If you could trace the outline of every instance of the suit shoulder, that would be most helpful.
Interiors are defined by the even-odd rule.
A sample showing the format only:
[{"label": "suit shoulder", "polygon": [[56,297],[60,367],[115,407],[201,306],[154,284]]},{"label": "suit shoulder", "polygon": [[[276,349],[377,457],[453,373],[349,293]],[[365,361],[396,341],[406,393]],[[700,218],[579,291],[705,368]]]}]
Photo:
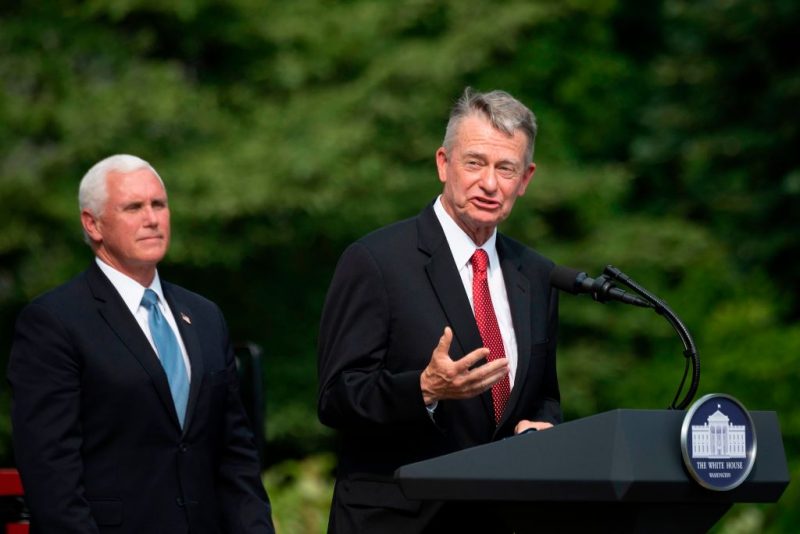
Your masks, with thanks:
[{"label": "suit shoulder", "polygon": [[42,293],[35,297],[29,302],[28,306],[37,306],[50,309],[59,309],[66,303],[73,303],[77,304],[89,295],[87,277],[87,272],[82,272],[63,284],[50,289]]},{"label": "suit shoulder", "polygon": [[503,234],[498,234],[498,237],[503,246],[509,251],[524,259],[528,260],[541,262],[553,266],[556,265],[552,260],[531,247]]},{"label": "suit shoulder", "polygon": [[93,299],[86,276],[87,272],[83,272],[66,282],[48,290],[32,299],[18,313],[15,321],[16,326],[36,324],[59,324],[66,328],[83,320],[94,309],[92,305]]},{"label": "suit shoulder", "polygon": [[380,228],[369,233],[349,245],[342,254],[342,258],[353,257],[369,257],[373,261],[379,264],[386,260],[394,259],[400,254],[408,254],[417,248],[417,232],[415,222],[416,218],[409,218]]},{"label": "suit shoulder", "polygon": [[541,272],[549,276],[550,271],[554,268],[555,264],[552,260],[534,249],[514,239],[502,234],[498,234],[498,245],[502,248],[504,255],[507,255],[518,258],[520,263],[525,266]]},{"label": "suit shoulder", "polygon": [[218,308],[217,304],[213,301],[195,292],[178,285],[162,280],[161,283],[163,289],[177,300],[193,307],[212,308]]},{"label": "suit shoulder", "polygon": [[207,328],[209,332],[216,332],[216,327],[221,326],[227,328],[223,311],[215,302],[197,293],[172,283],[166,282],[162,278],[161,285],[172,312],[176,318],[185,316],[184,320],[190,321],[194,324],[204,325],[203,328]]},{"label": "suit shoulder", "polygon": [[416,221],[417,217],[413,217],[384,226],[371,232],[356,241],[370,249],[378,249],[390,246],[394,246],[399,242],[406,240],[412,240],[413,243],[416,238]]}]

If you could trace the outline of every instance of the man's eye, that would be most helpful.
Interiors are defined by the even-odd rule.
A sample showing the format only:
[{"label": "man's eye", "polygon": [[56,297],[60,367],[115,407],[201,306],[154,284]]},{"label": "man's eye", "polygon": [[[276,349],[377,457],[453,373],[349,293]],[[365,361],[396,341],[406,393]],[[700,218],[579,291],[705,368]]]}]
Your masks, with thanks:
[{"label": "man's eye", "polygon": [[498,173],[503,176],[506,177],[513,177],[517,175],[517,173],[516,169],[512,166],[502,166],[498,168]]}]

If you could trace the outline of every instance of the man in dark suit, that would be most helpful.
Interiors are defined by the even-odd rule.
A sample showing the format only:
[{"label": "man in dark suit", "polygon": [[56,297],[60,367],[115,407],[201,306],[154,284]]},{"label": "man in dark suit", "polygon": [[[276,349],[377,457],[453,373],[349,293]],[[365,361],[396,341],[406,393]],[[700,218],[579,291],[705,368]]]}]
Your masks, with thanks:
[{"label": "man in dark suit", "polygon": [[480,94],[467,89],[452,111],[443,145],[435,155],[443,193],[416,217],[385,227],[355,242],[343,253],[331,282],[322,317],[319,344],[319,417],[323,423],[339,430],[340,444],[338,469],[328,531],[341,532],[508,532],[502,518],[483,510],[406,499],[392,478],[400,465],[504,438],[530,429],[543,430],[562,420],[556,369],[557,294],[548,284],[553,262],[495,230],[510,213],[516,199],[526,191],[536,168],[532,158],[536,128],[534,116],[524,105],[503,91]]},{"label": "man in dark suit", "polygon": [[234,358],[224,317],[215,304],[194,293],[159,279],[156,266],[166,253],[170,239],[170,217],[166,191],[160,177],[148,163],[134,156],[116,155],[97,163],[81,180],[79,199],[84,233],[96,256],[89,269],[69,282],[33,300],[18,317],[7,376],[13,392],[12,422],[15,454],[25,490],[33,533],[274,533],[269,500],[261,482],[253,436],[240,401]]}]

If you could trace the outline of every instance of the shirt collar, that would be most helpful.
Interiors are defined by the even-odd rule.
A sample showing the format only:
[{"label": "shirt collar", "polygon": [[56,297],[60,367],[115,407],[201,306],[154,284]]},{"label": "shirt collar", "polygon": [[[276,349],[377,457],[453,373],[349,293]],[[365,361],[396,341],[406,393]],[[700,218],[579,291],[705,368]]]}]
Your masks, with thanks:
[{"label": "shirt collar", "polygon": [[489,270],[500,263],[496,249],[496,242],[497,232],[495,228],[490,237],[482,246],[478,247],[466,233],[457,224],[445,209],[442,203],[440,195],[435,202],[433,207],[436,215],[441,225],[457,267],[459,270],[469,263],[472,256],[477,248],[481,248],[486,251],[489,259]]},{"label": "shirt collar", "polygon": [[[107,264],[97,257],[95,257],[97,265],[110,281],[122,298],[127,308],[135,315],[141,303],[146,288],[133,279]],[[164,297],[157,270],[154,277],[149,287],[157,294],[161,303],[165,303]]]}]

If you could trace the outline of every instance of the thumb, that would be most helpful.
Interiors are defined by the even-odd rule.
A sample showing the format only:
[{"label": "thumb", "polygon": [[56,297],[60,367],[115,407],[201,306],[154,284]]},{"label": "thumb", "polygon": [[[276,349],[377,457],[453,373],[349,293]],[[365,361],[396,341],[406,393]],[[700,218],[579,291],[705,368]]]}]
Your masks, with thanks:
[{"label": "thumb", "polygon": [[453,334],[451,329],[449,326],[444,328],[443,336],[441,336],[436,350],[439,352],[449,356],[449,352],[452,340]]}]

